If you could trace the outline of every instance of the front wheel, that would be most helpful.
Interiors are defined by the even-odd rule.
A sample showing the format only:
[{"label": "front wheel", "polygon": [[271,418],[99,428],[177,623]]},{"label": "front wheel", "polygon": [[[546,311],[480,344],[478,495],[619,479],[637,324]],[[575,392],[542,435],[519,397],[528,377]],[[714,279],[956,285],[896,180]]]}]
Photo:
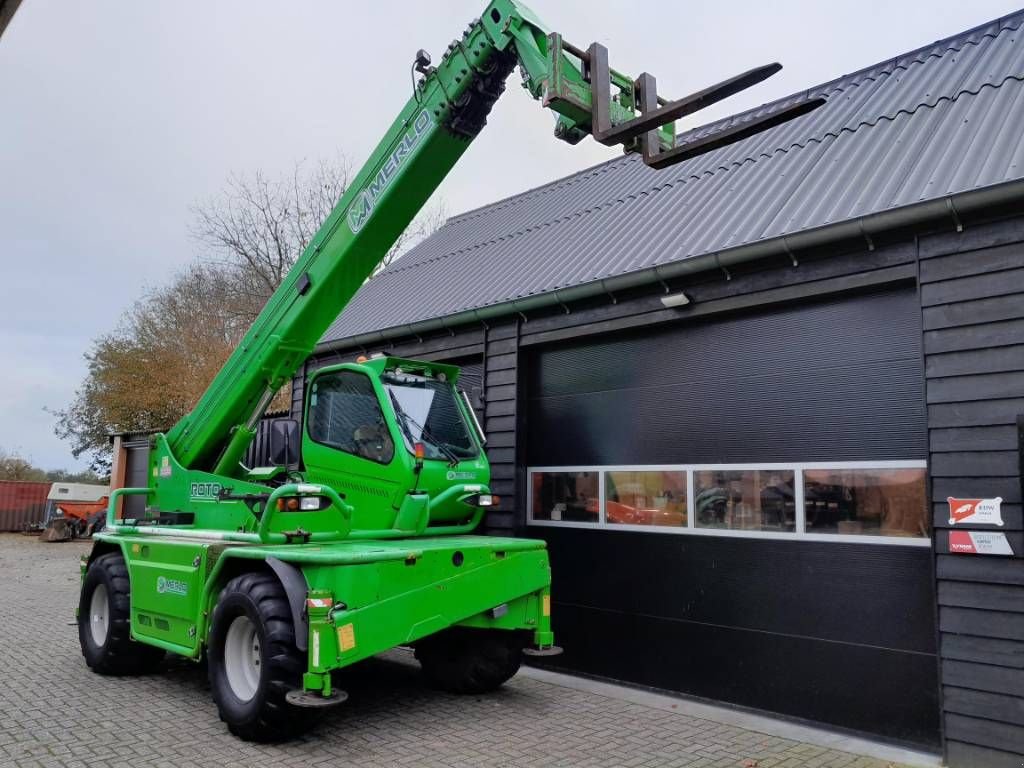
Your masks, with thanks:
[{"label": "front wheel", "polygon": [[208,669],[212,691],[220,716],[233,734],[247,741],[268,742],[282,740],[298,734],[310,723],[309,713],[287,704],[287,692],[301,687],[301,679],[305,666],[305,656],[296,647],[293,619],[284,589],[274,575],[263,573],[249,573],[231,580],[222,590],[213,614],[208,649]]},{"label": "front wheel", "polygon": [[521,666],[523,639],[520,633],[511,631],[454,627],[418,641],[415,654],[421,665],[425,679],[433,687],[453,693],[466,694],[479,694],[495,690],[516,674]]},{"label": "front wheel", "polygon": [[81,591],[78,618],[78,626],[81,649],[87,664],[94,672],[107,675],[126,675],[143,673],[156,667],[165,655],[162,649],[132,641],[130,631],[130,585],[129,574],[123,557],[118,551],[99,556],[89,565]]}]

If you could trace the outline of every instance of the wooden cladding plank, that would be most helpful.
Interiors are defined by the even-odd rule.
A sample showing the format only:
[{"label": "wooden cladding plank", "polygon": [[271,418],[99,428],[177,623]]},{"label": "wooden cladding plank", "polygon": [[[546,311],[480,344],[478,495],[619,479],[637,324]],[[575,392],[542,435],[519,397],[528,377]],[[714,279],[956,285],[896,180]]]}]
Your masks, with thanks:
[{"label": "wooden cladding plank", "polygon": [[[951,353],[929,355],[926,361],[926,377],[931,378],[1020,371],[1024,371],[1024,344],[1005,347],[968,350]],[[1024,299],[1018,297],[1018,302],[1024,307]]]},{"label": "wooden cladding plank", "polygon": [[953,713],[945,716],[945,735],[949,738],[973,743],[1010,752],[1018,752],[1024,745],[1024,728],[1016,724],[999,722],[975,717],[970,717]]},{"label": "wooden cladding plank", "polygon": [[517,364],[517,355],[514,353],[507,353],[503,354],[488,354],[486,365],[488,371],[496,371],[512,369],[516,368]]},{"label": "wooden cladding plank", "polygon": [[951,496],[957,498],[988,498],[1001,497],[1005,503],[1021,504],[1021,484],[1016,477],[994,478],[960,477],[932,478],[932,498],[936,500],[943,500]]},{"label": "wooden cladding plank", "polygon": [[518,343],[516,338],[495,340],[489,339],[487,345],[487,355],[494,355],[512,353],[516,352],[518,347]]},{"label": "wooden cladding plank", "polygon": [[921,296],[922,306],[932,306],[942,304],[1024,292],[1024,268],[1016,268],[924,285],[921,286]]},{"label": "wooden cladding plank", "polygon": [[485,518],[485,528],[490,535],[497,535],[510,536],[514,535],[515,519],[515,512],[502,509],[489,511]]},{"label": "wooden cladding plank", "polygon": [[967,253],[958,253],[941,256],[922,261],[920,268],[920,280],[922,284],[951,280],[998,271],[1024,268],[1024,244],[1015,242]]},{"label": "wooden cladding plank", "polygon": [[488,398],[486,406],[486,412],[489,419],[491,416],[497,417],[514,416],[516,412],[516,400],[504,400],[492,401]]},{"label": "wooden cladding plank", "polygon": [[488,342],[492,342],[505,339],[514,338],[517,334],[516,321],[511,321],[493,325],[487,330],[487,336]]},{"label": "wooden cladding plank", "polygon": [[966,451],[997,451],[1016,450],[1018,446],[1017,427],[1011,424],[1006,425],[944,428],[932,429],[929,433],[929,450],[934,453]]},{"label": "wooden cladding plank", "polygon": [[515,460],[515,452],[514,448],[506,447],[492,447],[489,442],[486,452],[490,463],[493,464],[501,463],[514,464]]},{"label": "wooden cladding plank", "polygon": [[488,389],[495,387],[516,383],[517,375],[517,371],[515,368],[495,371],[488,368],[486,379],[486,385]]},{"label": "wooden cladding plank", "polygon": [[946,739],[946,764],[952,768],[1021,768],[1020,752],[1016,753],[1005,752],[958,741]]},{"label": "wooden cladding plank", "polygon": [[[956,607],[939,607],[939,627],[942,632],[947,632],[1011,640],[1017,640],[1024,636],[1024,615],[1017,613],[1008,613]],[[1020,693],[1024,696],[1024,672],[1022,672]],[[964,555],[963,557],[981,557]]]},{"label": "wooden cladding plank", "polygon": [[1024,304],[1019,295],[1013,294],[923,308],[922,323],[925,331],[1009,320],[1024,317]]},{"label": "wooden cladding plank", "polygon": [[1024,587],[1009,585],[996,585],[949,581],[940,581],[938,585],[938,604],[944,606],[952,606],[1000,611],[1024,614]]},{"label": "wooden cladding plank", "polygon": [[930,428],[983,426],[996,425],[1015,425],[1019,415],[1024,414],[1024,396],[995,400],[958,403],[937,404],[928,406],[928,423]]},{"label": "wooden cladding plank", "polygon": [[1016,243],[1024,241],[1024,217],[1015,217],[974,224],[961,231],[951,230],[920,236],[918,252],[922,260],[954,253],[964,254],[984,248],[996,247],[1009,243]]},{"label": "wooden cladding plank", "polygon": [[978,582],[1024,586],[1024,569],[1019,561],[1009,558],[954,555],[941,555],[936,558],[936,570],[938,579]]},{"label": "wooden cladding plank", "polygon": [[1024,699],[1006,695],[960,688],[952,686],[944,686],[943,707],[949,712],[1001,722],[1024,725]]},{"label": "wooden cladding plank", "polygon": [[924,332],[924,347],[926,355],[961,350],[970,350],[991,347],[1015,345],[1024,343],[1024,318],[1006,321]]},{"label": "wooden cladding plank", "polygon": [[499,432],[491,434],[489,431],[488,436],[487,446],[488,455],[492,457],[494,449],[503,448],[514,448],[516,443],[516,436],[515,432]]},{"label": "wooden cladding plank", "polygon": [[514,416],[493,416],[489,414],[485,424],[485,432],[488,436],[500,432],[515,432],[516,420]]},{"label": "wooden cladding plank", "polygon": [[947,659],[1001,666],[1024,670],[1024,641],[979,637],[967,635],[943,633],[940,638],[940,650],[942,658]]},{"label": "wooden cladding plank", "polygon": [[1024,670],[976,663],[951,660],[943,660],[942,665],[942,684],[977,690],[992,692],[1005,695],[1024,696]]},{"label": "wooden cladding plank", "polygon": [[491,477],[492,481],[503,480],[512,481],[516,481],[516,469],[513,463],[507,462],[497,462],[490,459],[491,469]]},{"label": "wooden cladding plank", "polygon": [[489,405],[497,401],[506,400],[515,401],[517,396],[516,385],[501,385],[503,386],[486,387],[486,399]]},{"label": "wooden cladding plank", "polygon": [[1014,398],[1024,392],[1024,373],[1020,372],[1000,373],[958,376],[943,378],[932,378],[927,381],[927,403],[934,404],[949,402],[966,402],[984,400]]},{"label": "wooden cladding plank", "polygon": [[937,453],[931,456],[930,471],[932,478],[949,477],[1017,477],[1019,472],[1019,454],[1015,451],[982,451],[972,452],[963,451],[954,453]]},{"label": "wooden cladding plank", "polygon": [[516,485],[514,480],[496,480],[492,478],[490,485],[492,492],[503,498],[512,498],[516,493]]}]

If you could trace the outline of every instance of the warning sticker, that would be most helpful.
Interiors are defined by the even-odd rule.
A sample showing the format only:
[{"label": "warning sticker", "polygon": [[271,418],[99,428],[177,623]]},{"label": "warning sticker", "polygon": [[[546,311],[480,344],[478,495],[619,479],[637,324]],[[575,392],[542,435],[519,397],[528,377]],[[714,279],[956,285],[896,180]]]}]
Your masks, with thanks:
[{"label": "warning sticker", "polygon": [[961,523],[986,524],[992,524],[1000,526],[1004,524],[1001,515],[1001,497],[986,499],[960,499],[952,497],[947,497],[949,508],[949,525],[955,525]]},{"label": "warning sticker", "polygon": [[544,594],[542,600],[542,615],[546,617],[550,615],[550,594]]},{"label": "warning sticker", "polygon": [[351,622],[338,628],[337,632],[339,645],[341,652],[346,652],[356,648],[356,642],[354,634],[354,626]]},{"label": "warning sticker", "polygon": [[1013,551],[1005,534],[996,532],[962,531],[949,531],[949,548],[952,554],[1013,555]]}]

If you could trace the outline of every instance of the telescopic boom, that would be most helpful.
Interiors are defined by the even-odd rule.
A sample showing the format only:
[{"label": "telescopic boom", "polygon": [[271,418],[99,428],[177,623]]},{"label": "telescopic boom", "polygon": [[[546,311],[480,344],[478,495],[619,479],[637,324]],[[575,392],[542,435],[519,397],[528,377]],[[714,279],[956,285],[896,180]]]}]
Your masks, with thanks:
[{"label": "telescopic boom", "polygon": [[[627,152],[640,152],[649,166],[661,168],[739,140],[810,111],[824,102],[820,99],[806,100],[687,145],[677,146],[673,121],[756,83],[781,68],[776,64],[756,69],[672,103],[657,96],[654,78],[646,73],[635,80],[609,68],[606,49],[596,43],[583,51],[547,30],[529,9],[514,0],[494,0],[448,49],[436,67],[422,50],[413,65],[420,77],[408,102],[241,342],[195,406],[167,435],[170,449],[182,466],[236,477],[241,471],[239,463],[269,402],[313,350],[315,344],[375,268],[486,123],[486,119],[513,69],[519,65],[527,92],[557,114],[555,136],[572,144],[591,134],[603,144],[621,144]],[[372,81],[363,90],[365,101],[373,103]]]}]

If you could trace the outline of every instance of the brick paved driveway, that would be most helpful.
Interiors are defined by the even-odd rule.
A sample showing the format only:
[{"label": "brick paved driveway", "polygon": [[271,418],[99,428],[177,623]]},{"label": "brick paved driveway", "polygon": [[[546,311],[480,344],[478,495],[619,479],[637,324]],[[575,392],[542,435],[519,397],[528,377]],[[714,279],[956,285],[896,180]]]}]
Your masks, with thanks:
[{"label": "brick paved driveway", "polygon": [[78,587],[77,562],[85,543],[44,544],[27,537],[0,533],[0,766],[204,768],[222,766],[706,766],[774,768],[886,768],[889,763],[768,735],[519,675],[498,693],[479,697],[457,697],[427,690],[419,683],[416,663],[400,652],[350,671],[341,685],[352,694],[348,703],[332,711],[319,728],[301,740],[283,745],[250,745],[232,738],[218,719],[202,672],[191,663],[169,663],[158,674],[134,679],[103,678],[88,671],[80,655],[73,619]]}]

